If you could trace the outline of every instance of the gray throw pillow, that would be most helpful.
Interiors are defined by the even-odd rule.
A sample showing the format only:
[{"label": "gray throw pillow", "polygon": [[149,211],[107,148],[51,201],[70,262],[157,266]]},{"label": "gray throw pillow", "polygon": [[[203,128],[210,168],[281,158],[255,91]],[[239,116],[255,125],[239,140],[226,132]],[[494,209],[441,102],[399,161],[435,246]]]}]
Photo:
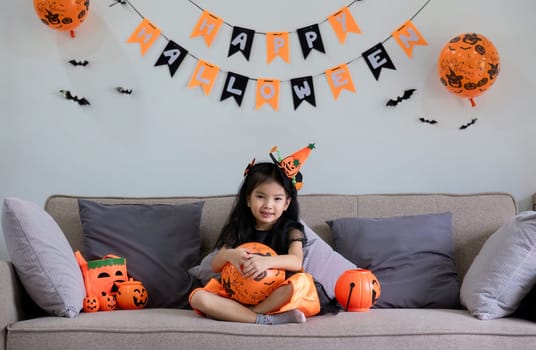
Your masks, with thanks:
[{"label": "gray throw pillow", "polygon": [[21,282],[29,295],[38,306],[51,315],[66,317],[72,317],[77,316],[82,308],[85,295],[85,289],[82,274],[71,247],[60,228],[51,216],[35,203],[11,197],[4,200],[2,212],[2,224],[7,250]]},{"label": "gray throw pillow", "polygon": [[447,213],[381,218],[345,218],[327,221],[333,231],[336,250],[360,267],[372,271],[381,284],[381,296],[374,307],[379,308],[459,308],[459,284],[453,255],[454,251],[452,236],[452,213]]},{"label": "gray throw pillow", "polygon": [[484,244],[464,277],[461,288],[461,302],[474,317],[485,320],[500,318],[510,315],[516,310],[523,299],[530,291],[536,283],[536,212],[528,211],[519,214],[492,234]]},{"label": "gray throw pillow", "polygon": [[304,249],[304,257],[303,266],[304,270],[312,275],[323,287],[328,297],[332,299],[335,298],[335,284],[340,275],[347,270],[355,269],[356,265],[337,252],[328,244],[315,232],[303,222],[304,228],[304,232],[307,238],[307,243]]},{"label": "gray throw pillow", "polygon": [[188,270],[195,265],[198,260],[200,249],[200,236],[199,231],[203,202],[178,205],[165,205],[123,204],[109,205],[87,200],[79,200],[79,209],[83,230],[84,257],[88,260],[100,259],[109,253],[126,258],[128,275],[142,283],[148,292],[149,298],[146,308],[188,307],[188,296],[193,286]]}]

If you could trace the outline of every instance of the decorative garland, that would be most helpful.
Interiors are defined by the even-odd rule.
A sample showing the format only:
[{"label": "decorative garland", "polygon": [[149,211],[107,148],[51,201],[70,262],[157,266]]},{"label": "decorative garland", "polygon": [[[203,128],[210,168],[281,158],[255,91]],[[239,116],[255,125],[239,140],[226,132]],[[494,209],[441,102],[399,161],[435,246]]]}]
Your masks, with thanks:
[{"label": "decorative garland", "polygon": [[[410,59],[412,55],[413,47],[417,45],[427,45],[426,41],[411,21],[428,5],[431,0],[427,0],[415,14],[401,26],[393,31],[391,35],[358,56],[345,63],[316,74],[284,80],[252,78],[230,71],[221,71],[218,66],[205,61],[192,54],[186,49],[172,40],[138,11],[130,0],[114,0],[110,7],[116,4],[128,5],[141,17],[142,21],[128,39],[128,43],[139,44],[143,56],[161,34],[168,42],[154,66],[167,65],[172,78],[187,55],[198,61],[188,85],[189,88],[201,87],[205,94],[209,95],[219,72],[227,73],[220,101],[232,97],[240,107],[249,81],[256,81],[256,99],[255,108],[259,109],[265,102],[277,111],[279,100],[279,87],[281,82],[290,82],[295,111],[304,100],[316,107],[313,78],[324,74],[336,100],[343,90],[356,92],[348,64],[363,58],[377,81],[383,68],[397,70],[383,44],[393,37]],[[266,33],[244,28],[233,26],[202,8],[191,0],[187,0],[201,10],[202,14],[190,37],[202,37],[209,47],[223,24],[233,27],[228,56],[240,51],[248,61],[253,37],[258,34],[266,36],[267,46],[267,63],[278,57],[289,63],[290,61],[288,52],[289,42],[289,33],[297,33],[305,60],[313,49],[325,53],[318,24],[329,21],[339,40],[343,45],[348,33],[359,34],[361,31],[348,8],[362,0],[355,0],[320,23],[298,29],[294,32],[282,32]]]}]

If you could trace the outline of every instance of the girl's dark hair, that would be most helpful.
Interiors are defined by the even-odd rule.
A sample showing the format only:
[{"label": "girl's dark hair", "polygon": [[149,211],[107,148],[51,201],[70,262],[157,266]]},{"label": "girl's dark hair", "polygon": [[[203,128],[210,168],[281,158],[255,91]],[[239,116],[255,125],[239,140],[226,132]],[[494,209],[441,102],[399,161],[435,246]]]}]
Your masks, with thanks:
[{"label": "girl's dark hair", "polygon": [[233,248],[245,242],[249,241],[252,233],[255,227],[256,222],[251,210],[248,206],[248,198],[256,187],[266,182],[274,181],[283,187],[287,196],[291,200],[289,206],[279,219],[273,228],[274,236],[286,239],[286,233],[290,229],[289,225],[297,225],[299,217],[299,205],[297,199],[297,191],[294,185],[290,179],[284,175],[277,165],[271,162],[264,162],[256,164],[250,168],[248,173],[244,179],[235,200],[233,208],[226,223],[223,228],[216,242],[216,248],[220,248],[225,245]]}]

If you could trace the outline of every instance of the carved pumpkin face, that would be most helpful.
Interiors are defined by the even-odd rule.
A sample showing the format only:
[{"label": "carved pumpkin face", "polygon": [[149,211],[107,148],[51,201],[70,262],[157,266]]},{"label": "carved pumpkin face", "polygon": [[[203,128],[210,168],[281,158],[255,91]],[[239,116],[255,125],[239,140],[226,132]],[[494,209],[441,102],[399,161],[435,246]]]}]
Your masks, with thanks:
[{"label": "carved pumpkin face", "polygon": [[288,177],[292,177],[296,175],[299,172],[300,168],[299,166],[300,164],[299,160],[296,159],[292,156],[288,156],[280,162],[280,166],[281,166],[284,172]]},{"label": "carved pumpkin face", "polygon": [[368,311],[372,305],[374,305],[379,298],[381,293],[381,287],[376,277],[371,271],[363,269],[352,269],[344,272],[338,279],[335,286],[335,291],[336,299],[345,311]]},{"label": "carved pumpkin face", "polygon": [[99,310],[104,311],[112,311],[116,309],[116,298],[112,295],[104,295],[99,298],[100,307]]},{"label": "carved pumpkin face", "polygon": [[[266,299],[285,279],[285,271],[281,269],[269,269],[261,276],[255,279],[244,278],[241,273],[232,264],[227,263],[221,271],[221,281],[228,294],[235,300],[243,304],[250,305],[255,305]],[[239,246],[247,249],[251,252],[255,254],[267,256],[273,256],[277,255],[275,251],[269,247],[261,243],[253,242],[248,242]]]},{"label": "carved pumpkin face", "polygon": [[88,283],[91,287],[93,293],[97,295],[112,295],[114,294],[112,289],[114,282],[123,282],[127,280],[127,273],[125,259],[121,258],[108,258],[100,260],[88,261],[87,266]]},{"label": "carved pumpkin face", "polygon": [[455,37],[448,42],[442,49],[438,62],[438,72],[441,83],[452,93],[468,98],[472,98],[481,94],[494,84],[499,72],[499,55],[493,43],[483,36],[475,33],[467,33]]},{"label": "carved pumpkin face", "polygon": [[83,309],[84,311],[89,313],[92,312],[96,312],[100,309],[99,308],[100,305],[98,300],[97,297],[93,296],[89,297],[85,297],[83,303]]},{"label": "carved pumpkin face", "polygon": [[119,286],[118,291],[116,295],[118,305],[122,309],[139,309],[144,308],[148,301],[148,295],[147,291],[144,287],[140,281],[131,281],[126,282],[122,282]]}]

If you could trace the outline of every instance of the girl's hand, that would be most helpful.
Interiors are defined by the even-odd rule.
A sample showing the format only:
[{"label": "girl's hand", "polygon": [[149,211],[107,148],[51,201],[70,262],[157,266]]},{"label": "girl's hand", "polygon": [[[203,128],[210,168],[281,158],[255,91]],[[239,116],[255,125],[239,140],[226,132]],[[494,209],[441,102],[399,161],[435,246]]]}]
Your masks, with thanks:
[{"label": "girl's hand", "polygon": [[242,263],[241,268],[242,275],[247,278],[253,279],[262,278],[265,273],[265,271],[271,267],[271,256],[262,256],[254,254],[249,254],[249,258]]}]

